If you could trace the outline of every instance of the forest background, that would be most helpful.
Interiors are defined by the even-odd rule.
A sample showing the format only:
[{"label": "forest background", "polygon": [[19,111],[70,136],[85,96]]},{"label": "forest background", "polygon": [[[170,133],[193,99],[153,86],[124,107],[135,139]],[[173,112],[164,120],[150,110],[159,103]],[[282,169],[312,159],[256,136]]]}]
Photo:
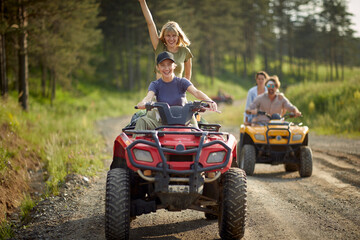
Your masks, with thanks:
[{"label": "forest background", "polygon": [[[93,176],[102,166],[104,144],[93,123],[101,118],[134,114],[133,106],[145,95],[148,85],[154,78],[154,55],[149,38],[147,27],[138,2],[134,0],[0,0],[0,79],[1,83],[0,132],[0,203],[1,221],[22,202],[14,199],[29,199],[26,184],[13,195],[9,195],[10,188],[16,184],[14,176],[22,176],[20,181],[27,181],[29,169],[42,169],[42,176],[46,183],[45,195],[57,193],[66,176],[72,173]],[[147,0],[158,29],[169,20],[177,21],[191,40],[190,50],[194,53],[192,82],[211,96],[221,89],[236,99],[244,99],[249,88],[254,85],[254,73],[263,69],[271,75],[278,75],[282,83],[281,90],[304,114],[303,120],[311,129],[323,134],[344,134],[350,137],[358,137],[360,133],[360,75],[360,39],[354,35],[355,30],[348,7],[348,2],[343,0],[213,0]],[[242,123],[244,106],[233,105],[222,114],[211,117],[216,121],[226,124],[238,125]],[[35,203],[31,201],[22,208],[30,208]]]}]

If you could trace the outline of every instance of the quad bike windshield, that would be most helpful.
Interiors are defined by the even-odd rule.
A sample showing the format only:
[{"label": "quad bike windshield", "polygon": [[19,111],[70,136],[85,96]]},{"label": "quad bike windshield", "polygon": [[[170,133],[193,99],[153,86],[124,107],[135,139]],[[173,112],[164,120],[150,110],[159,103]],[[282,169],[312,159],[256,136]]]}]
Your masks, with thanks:
[{"label": "quad bike windshield", "polygon": [[152,108],[157,108],[159,112],[161,118],[164,125],[187,125],[192,118],[192,117],[195,112],[204,112],[208,105],[206,102],[198,101],[196,101],[187,103],[183,106],[171,106],[171,107],[166,103],[162,102],[148,103],[144,106],[148,111],[154,109]]},{"label": "quad bike windshield", "polygon": [[268,121],[256,121],[252,122],[254,126],[255,125],[259,125],[263,126],[268,125],[273,125],[273,123],[279,124],[282,125],[289,125],[289,122],[285,121],[285,119],[290,118],[294,118],[296,114],[292,113],[285,113],[282,117],[280,114],[276,113],[275,113],[271,115],[263,111],[258,111],[257,114],[258,116],[262,115],[267,117],[268,119]]}]

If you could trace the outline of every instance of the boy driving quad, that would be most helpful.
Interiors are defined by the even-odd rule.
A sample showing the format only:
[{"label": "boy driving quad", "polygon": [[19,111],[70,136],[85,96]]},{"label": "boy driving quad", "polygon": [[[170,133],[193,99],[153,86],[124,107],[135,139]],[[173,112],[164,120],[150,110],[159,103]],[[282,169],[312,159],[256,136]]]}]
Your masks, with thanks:
[{"label": "boy driving quad", "polygon": [[[148,92],[145,98],[140,102],[136,105],[140,109],[144,109],[147,102],[151,102],[155,96],[158,102],[165,102],[169,104],[169,106],[180,106],[184,105],[185,99],[185,93],[189,91],[192,95],[201,100],[206,100],[209,104],[210,110],[215,111],[217,110],[217,104],[213,101],[205,94],[201,91],[195,88],[191,82],[185,78],[180,78],[175,76],[174,71],[176,66],[173,54],[165,51],[159,54],[157,58],[157,68],[161,75],[162,76],[158,80],[154,81],[149,85]],[[161,126],[161,120],[158,115],[157,111],[150,111],[146,116],[139,119],[135,126],[135,130],[141,130],[154,129],[157,127]],[[193,124],[196,124],[196,121],[193,121]]]}]

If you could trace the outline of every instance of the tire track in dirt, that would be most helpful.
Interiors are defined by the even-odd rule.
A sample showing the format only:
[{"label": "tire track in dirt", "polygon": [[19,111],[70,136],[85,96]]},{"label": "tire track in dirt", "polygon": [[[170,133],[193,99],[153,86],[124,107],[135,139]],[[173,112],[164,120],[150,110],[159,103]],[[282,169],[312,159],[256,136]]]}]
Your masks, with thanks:
[{"label": "tire track in dirt", "polygon": [[[339,184],[329,184],[329,174],[325,173],[323,169],[319,168],[316,163],[312,177],[301,179],[297,172],[291,173],[285,173],[282,166],[277,166],[271,167],[264,165],[257,165],[254,176],[249,178],[249,225],[248,232],[252,239],[261,238],[262,233],[268,232],[267,239],[357,239],[359,235],[358,226],[360,222],[359,217],[354,212],[358,212],[360,199],[356,188],[349,189],[349,185],[339,181]],[[263,223],[270,226],[266,229],[251,228],[251,224],[253,221],[257,223]],[[259,205],[263,201],[263,210],[253,212],[252,208]],[[273,231],[271,227],[276,227],[280,224],[281,228]],[[269,218],[265,222],[259,214]]]}]

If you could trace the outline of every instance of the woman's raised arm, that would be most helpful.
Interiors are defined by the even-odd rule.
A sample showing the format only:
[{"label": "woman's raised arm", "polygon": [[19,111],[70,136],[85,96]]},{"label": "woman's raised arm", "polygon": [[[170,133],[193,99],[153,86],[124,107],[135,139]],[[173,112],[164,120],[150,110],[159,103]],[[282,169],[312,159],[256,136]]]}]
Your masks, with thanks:
[{"label": "woman's raised arm", "polygon": [[139,0],[140,5],[144,16],[147,23],[148,28],[151,41],[152,45],[155,51],[159,41],[159,35],[158,37],[156,26],[150,11],[147,5],[146,0]]}]

